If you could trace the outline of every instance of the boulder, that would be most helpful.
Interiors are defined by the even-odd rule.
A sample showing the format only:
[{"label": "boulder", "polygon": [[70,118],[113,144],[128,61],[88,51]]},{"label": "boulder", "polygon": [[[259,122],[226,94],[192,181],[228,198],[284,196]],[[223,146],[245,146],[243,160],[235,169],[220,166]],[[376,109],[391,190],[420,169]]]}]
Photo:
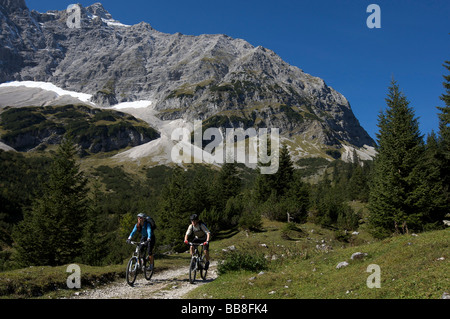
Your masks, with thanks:
[{"label": "boulder", "polygon": [[367,253],[357,252],[353,254],[352,254],[351,258],[352,260],[363,259],[366,255],[367,257]]},{"label": "boulder", "polygon": [[336,269],[338,269],[346,267],[349,265],[348,262],[344,261],[339,263],[338,264],[336,267]]}]

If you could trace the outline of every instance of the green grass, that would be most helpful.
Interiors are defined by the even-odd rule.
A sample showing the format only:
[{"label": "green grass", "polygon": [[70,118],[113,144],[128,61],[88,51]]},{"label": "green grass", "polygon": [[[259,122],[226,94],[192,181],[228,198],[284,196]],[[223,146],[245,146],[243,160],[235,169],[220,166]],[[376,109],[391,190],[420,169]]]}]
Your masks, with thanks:
[{"label": "green grass", "polygon": [[[41,297],[48,293],[57,296],[63,296],[67,294],[73,294],[73,290],[68,289],[67,284],[67,278],[72,274],[66,271],[68,265],[54,267],[46,266],[36,266],[10,271],[0,273],[0,297],[5,298],[30,298]],[[84,265],[79,265],[81,270],[81,286],[84,288],[91,287],[95,287],[105,283],[110,282],[118,278],[124,277],[125,265],[119,265],[103,267],[95,267]]]},{"label": "green grass", "polygon": [[[357,298],[368,299],[404,299],[408,298],[429,299],[440,299],[444,292],[450,292],[449,265],[448,257],[450,238],[450,230],[445,230],[421,233],[417,236],[409,235],[396,236],[385,240],[357,246],[347,246],[343,248],[333,240],[328,231],[317,228],[312,236],[320,236],[334,248],[325,253],[313,248],[318,237],[306,237],[287,243],[281,239],[281,227],[250,237],[254,244],[266,242],[268,255],[277,251],[286,255],[291,251],[291,256],[282,257],[270,262],[269,268],[261,274],[244,270],[226,273],[208,285],[200,287],[189,294],[186,298],[239,299],[303,299],[353,299]],[[366,271],[370,264],[380,265],[381,288],[368,288],[367,279],[372,274]],[[356,252],[368,253],[363,260],[351,260],[351,255]],[[346,261],[350,264],[346,268],[336,269],[337,263]],[[242,242],[242,233],[228,240],[236,239],[237,243]],[[310,229],[311,225],[307,224],[301,228]],[[268,245],[273,239],[275,247]],[[217,245],[223,246],[223,242]]]}]

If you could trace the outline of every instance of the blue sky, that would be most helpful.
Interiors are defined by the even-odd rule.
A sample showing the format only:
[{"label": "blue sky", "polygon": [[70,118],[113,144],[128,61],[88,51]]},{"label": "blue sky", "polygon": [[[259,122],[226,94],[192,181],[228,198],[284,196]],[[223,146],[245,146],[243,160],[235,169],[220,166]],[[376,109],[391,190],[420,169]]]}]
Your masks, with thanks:
[{"label": "blue sky", "polygon": [[[190,35],[225,33],[231,37],[244,39],[255,46],[261,45],[274,51],[286,61],[312,75],[320,77],[329,85],[344,95],[349,101],[356,116],[361,124],[374,139],[378,131],[377,122],[379,112],[386,107],[385,99],[390,82],[393,76],[415,110],[423,135],[439,128],[436,106],[444,106],[439,97],[444,91],[442,84],[446,69],[441,65],[450,58],[450,1],[446,0],[299,0],[280,0],[274,1],[258,0],[166,0],[162,1],[136,0],[91,0],[26,0],[27,6],[40,12],[66,9],[69,4],[78,3],[87,6],[99,1],[118,20],[125,24],[134,24],[145,21],[161,32],[172,33],[179,32]],[[369,29],[365,23],[369,15],[366,11],[369,4],[378,4],[381,10],[381,29]]]}]

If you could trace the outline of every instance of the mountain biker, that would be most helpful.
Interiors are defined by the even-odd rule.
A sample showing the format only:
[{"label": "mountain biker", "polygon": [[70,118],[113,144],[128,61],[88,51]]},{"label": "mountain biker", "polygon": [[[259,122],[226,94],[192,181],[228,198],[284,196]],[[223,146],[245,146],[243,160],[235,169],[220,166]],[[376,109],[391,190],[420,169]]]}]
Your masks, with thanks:
[{"label": "mountain biker", "polygon": [[[195,236],[191,243],[204,243],[203,249],[204,249],[206,261],[204,269],[208,271],[209,263],[209,246],[210,236],[211,236],[210,232],[204,223],[199,222],[199,218],[197,214],[194,214],[190,216],[191,226],[190,224],[188,228],[184,240],[185,244],[188,244],[188,237],[193,234]],[[190,250],[191,257],[193,255],[194,251],[193,245],[192,247],[191,245]]]},{"label": "mountain biker", "polygon": [[155,236],[153,231],[152,233],[151,225],[149,221],[147,220],[147,216],[143,213],[139,213],[137,216],[138,220],[128,238],[126,243],[130,243],[132,238],[138,230],[141,234],[140,247],[142,255],[144,253],[143,249],[147,248],[149,263],[150,264],[149,268],[152,269],[154,265],[153,250],[155,243]]}]

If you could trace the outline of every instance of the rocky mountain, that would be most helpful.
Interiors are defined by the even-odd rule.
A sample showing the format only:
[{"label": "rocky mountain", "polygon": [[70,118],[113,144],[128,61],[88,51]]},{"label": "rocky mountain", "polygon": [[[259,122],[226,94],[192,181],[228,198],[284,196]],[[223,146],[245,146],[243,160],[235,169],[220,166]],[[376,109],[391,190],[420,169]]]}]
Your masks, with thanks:
[{"label": "rocky mountain", "polygon": [[168,34],[157,31],[145,22],[130,26],[122,24],[114,19],[99,2],[85,8],[80,6],[80,27],[70,28],[67,21],[73,18],[67,10],[42,13],[29,10],[23,0],[0,0],[0,83],[11,81],[33,81],[50,82],[64,89],[89,94],[91,103],[101,106],[113,106],[119,103],[143,100],[150,101],[152,105],[152,115],[163,121],[181,120],[190,122],[201,119],[209,126],[232,127],[279,128],[295,157],[309,156],[338,157],[349,158],[348,154],[355,149],[362,159],[369,159],[373,153],[374,141],[361,126],[353,113],[349,103],[344,96],[330,87],[321,79],[305,73],[300,69],[285,62],[271,50],[220,34],[193,36],[179,34]]}]

